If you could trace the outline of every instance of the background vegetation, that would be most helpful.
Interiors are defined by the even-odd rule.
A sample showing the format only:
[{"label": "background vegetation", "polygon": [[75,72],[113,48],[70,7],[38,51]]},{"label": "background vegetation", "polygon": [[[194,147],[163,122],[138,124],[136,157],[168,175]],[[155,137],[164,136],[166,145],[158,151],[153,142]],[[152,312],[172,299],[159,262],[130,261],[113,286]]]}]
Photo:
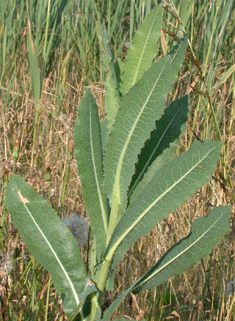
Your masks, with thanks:
[{"label": "background vegetation", "polygon": [[[4,196],[10,172],[20,174],[41,195],[46,198],[62,218],[77,211],[86,216],[73,150],[73,133],[78,106],[87,86],[91,89],[100,108],[100,119],[104,114],[104,81],[107,74],[107,64],[105,39],[101,31],[104,22],[110,41],[114,57],[124,59],[133,35],[153,6],[154,1],[145,1],[57,0],[42,1],[0,0],[0,75],[1,79],[0,88],[0,217],[1,227],[0,290],[1,316],[3,320],[65,320],[59,298],[47,272],[30,255],[4,207]],[[186,133],[182,138],[177,153],[188,149],[194,139],[221,139],[224,143],[221,161],[216,172],[208,184],[201,189],[194,197],[150,233],[135,244],[121,263],[115,279],[116,293],[121,292],[138,277],[144,273],[170,246],[187,234],[194,219],[207,214],[207,209],[220,204],[233,204],[235,179],[235,148],[234,107],[235,87],[234,22],[235,18],[234,1],[218,0],[190,0],[186,1],[174,0],[164,3],[161,42],[157,44],[157,55],[165,55],[179,37],[189,33],[189,49],[182,69],[171,93],[167,98],[167,103],[190,92],[191,110]],[[184,274],[173,278],[166,284],[136,297],[132,295],[115,314],[132,316],[137,319],[156,320],[235,320],[235,297],[226,295],[226,283],[235,278],[234,255],[234,210],[231,222],[232,232],[223,239],[210,256]],[[85,262],[87,249],[82,248]],[[107,302],[111,299],[107,292]]]}]

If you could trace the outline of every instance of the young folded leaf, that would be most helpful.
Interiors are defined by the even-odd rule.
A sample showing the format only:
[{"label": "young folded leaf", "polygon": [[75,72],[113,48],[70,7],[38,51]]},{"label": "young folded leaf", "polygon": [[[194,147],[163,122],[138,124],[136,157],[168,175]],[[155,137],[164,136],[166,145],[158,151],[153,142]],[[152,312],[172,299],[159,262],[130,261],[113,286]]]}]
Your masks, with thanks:
[{"label": "young folded leaf", "polygon": [[168,215],[175,210],[187,200],[204,184],[208,181],[216,167],[217,162],[220,158],[221,142],[206,140],[202,143],[196,140],[189,151],[182,154],[178,157],[174,159],[156,173],[150,184],[146,186],[139,196],[133,202],[126,212],[121,218],[114,231],[106,252],[105,256],[107,260],[112,260],[112,268],[115,268],[119,261],[134,242],[147,233],[158,223]]},{"label": "young folded leaf", "polygon": [[180,136],[185,132],[189,109],[189,97],[186,95],[171,103],[169,107],[165,109],[164,115],[156,122],[155,129],[151,133],[150,138],[144,145],[138,158],[138,161],[135,167],[135,173],[132,178],[132,180],[128,194],[129,198],[131,195],[131,201],[140,194],[144,187],[150,183],[155,173],[169,161],[171,160],[179,142]]},{"label": "young folded leaf", "polygon": [[79,174],[82,184],[83,198],[85,202],[87,213],[91,221],[93,235],[95,236],[97,246],[101,254],[104,252],[106,239],[108,219],[107,208],[107,202],[103,192],[103,169],[102,164],[103,158],[98,110],[95,100],[89,89],[88,89],[82,100],[78,113],[74,135],[75,145],[75,154],[78,165]]},{"label": "young folded leaf", "polygon": [[[105,175],[104,184],[105,190],[109,198],[110,204],[114,208],[119,207],[119,215],[125,210],[127,199],[127,190],[134,172],[134,165],[137,160],[137,156],[146,140],[149,136],[150,131],[154,128],[155,120],[160,118],[165,107],[165,97],[171,87],[171,83],[168,76],[171,70],[170,63],[170,57],[168,56],[154,64],[148,69],[138,83],[124,96],[114,124],[113,129],[109,137],[104,158],[104,171]],[[113,217],[111,211],[111,220],[116,221],[117,218]]]},{"label": "young folded leaf", "polygon": [[[105,175],[104,186],[107,195],[112,208],[110,217],[112,222],[116,222],[118,217],[124,212],[127,202],[127,191],[131,181],[131,178],[134,173],[134,165],[137,160],[137,156],[141,149],[144,143],[149,137],[149,133],[154,127],[154,121],[158,120],[161,116],[165,107],[164,98],[169,91],[173,80],[176,76],[183,61],[187,44],[187,35],[173,49],[167,56],[152,65],[143,75],[135,86],[131,88],[121,101],[121,105],[117,113],[113,127],[107,143],[107,148],[104,159],[104,171]],[[110,226],[108,233],[108,241],[112,233],[114,226]]]},{"label": "young folded leaf", "polygon": [[23,181],[24,179],[12,173],[6,194],[6,207],[13,219],[14,223],[30,251],[37,261],[45,267],[49,272],[57,290],[61,295],[63,302],[63,306],[67,317],[70,317],[73,312],[82,301],[81,297],[85,287],[85,281],[86,273],[82,257],[77,242],[67,227],[59,218],[57,214],[47,202],[34,192],[33,188]]}]

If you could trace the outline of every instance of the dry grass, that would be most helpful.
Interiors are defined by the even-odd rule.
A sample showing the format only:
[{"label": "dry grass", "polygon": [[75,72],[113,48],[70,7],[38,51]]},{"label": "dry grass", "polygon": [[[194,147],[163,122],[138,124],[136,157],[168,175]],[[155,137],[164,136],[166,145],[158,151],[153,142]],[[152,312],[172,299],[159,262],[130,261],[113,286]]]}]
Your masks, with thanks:
[{"label": "dry grass", "polygon": [[[16,231],[9,215],[4,211],[4,194],[7,180],[14,167],[16,173],[20,175],[44,197],[61,216],[78,211],[85,215],[85,208],[82,198],[81,187],[73,152],[73,131],[77,109],[82,92],[78,90],[70,97],[63,104],[64,112],[55,116],[56,105],[51,98],[49,102],[44,94],[40,102],[40,112],[37,141],[34,158],[34,165],[31,169],[30,149],[32,141],[32,135],[36,110],[34,102],[26,97],[15,103],[1,119],[1,127],[5,129],[1,137],[1,148],[2,152],[0,172],[4,182],[1,187],[1,216],[3,229],[2,252],[12,260],[13,268],[8,275],[8,280],[4,285],[1,294],[2,307],[6,310],[15,311],[17,318],[24,309],[28,309],[33,298],[38,309],[44,301],[46,296],[45,288],[48,283],[48,275],[30,256],[21,238]],[[183,275],[174,278],[164,285],[135,297],[131,295],[115,315],[131,315],[138,320],[144,315],[146,320],[218,320],[232,320],[234,315],[234,302],[232,298],[225,295],[225,286],[228,280],[234,278],[234,229],[232,233],[224,238],[216,248],[211,256],[192,268]],[[205,186],[188,202],[155,228],[149,235],[141,239],[128,252],[124,260],[120,264],[115,279],[116,291],[112,300],[118,292],[123,290],[145,272],[177,241],[186,236],[190,229],[191,223],[198,217],[206,215],[209,207],[232,202],[229,188],[221,188],[222,181],[220,175],[224,175],[222,161],[214,178],[210,181],[210,185]],[[64,314],[59,312],[58,304],[54,305],[55,290],[51,284],[49,295],[49,305],[55,317]],[[233,165],[235,145],[235,140],[230,136],[230,146],[228,163]],[[102,106],[104,91],[93,87],[98,103]],[[189,119],[188,131],[180,144],[185,148],[190,130],[190,121]],[[38,292],[33,295],[31,289],[33,282],[38,282],[36,288]],[[234,185],[234,175],[229,178]],[[231,318],[227,318],[230,310],[232,311]],[[10,93],[11,99],[15,97],[15,93]],[[14,158],[14,149],[18,151]],[[1,279],[6,280],[5,274]]]}]

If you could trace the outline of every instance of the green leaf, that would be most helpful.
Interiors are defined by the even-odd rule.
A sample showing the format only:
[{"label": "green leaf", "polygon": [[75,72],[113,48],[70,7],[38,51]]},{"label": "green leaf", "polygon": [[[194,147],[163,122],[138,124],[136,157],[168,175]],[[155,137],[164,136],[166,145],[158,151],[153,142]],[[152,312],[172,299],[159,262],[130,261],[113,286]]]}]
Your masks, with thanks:
[{"label": "green leaf", "polygon": [[139,197],[135,199],[131,206],[127,210],[118,223],[114,231],[106,252],[106,259],[111,260],[113,256],[112,269],[116,266],[119,261],[134,242],[147,233],[159,222],[185,202],[188,199],[204,184],[208,181],[216,167],[217,162],[220,157],[221,142],[205,140],[203,143],[196,141],[189,152],[185,152],[178,157],[169,162],[166,166],[156,173],[150,184],[144,188]]},{"label": "green leaf", "polygon": [[[82,311],[83,306],[85,302],[85,301],[90,294],[94,292],[98,292],[93,282],[87,277],[86,279],[86,283],[84,291],[80,296],[81,301],[77,308],[74,310],[72,315],[69,320],[69,321],[73,321],[76,320],[77,316],[83,314]],[[84,314],[83,317],[84,319]]]},{"label": "green leaf", "polygon": [[107,231],[108,218],[107,209],[107,202],[102,189],[103,179],[103,174],[102,161],[103,161],[99,119],[98,114],[98,108],[94,98],[89,89],[87,91],[79,108],[74,135],[75,145],[75,155],[77,160],[79,175],[82,185],[83,196],[86,206],[87,213],[91,221],[92,231],[96,239],[97,246],[102,254],[105,248],[105,238]]},{"label": "green leaf", "polygon": [[227,206],[225,207],[221,207],[215,208],[209,213],[207,217],[198,218],[192,225],[190,234],[185,238],[171,248],[150,270],[134,287],[132,292],[135,294],[142,292],[143,290],[150,289],[159,285],[166,281],[171,277],[178,274],[181,274],[195,264],[197,264],[204,256],[209,255],[215,246],[226,233],[230,231],[230,223],[229,223],[231,207]]},{"label": "green leaf", "polygon": [[120,72],[121,71],[115,70],[119,67],[118,63],[115,64],[114,62],[110,44],[108,37],[107,32],[104,24],[103,29],[102,35],[103,37],[104,49],[106,53],[106,57],[107,57],[109,61],[108,66],[108,71],[109,71],[105,84],[106,91],[105,98],[105,104],[106,118],[108,121],[108,133],[110,133],[116,116],[116,114],[119,108],[120,102],[119,83],[118,76]]},{"label": "green leaf", "polygon": [[157,49],[156,45],[157,41],[160,36],[162,20],[162,5],[159,5],[155,8],[154,8],[144,21],[133,39],[133,43],[128,51],[125,62],[122,77],[121,75],[122,81],[120,88],[122,95],[126,94],[132,86],[136,84],[146,70],[150,67],[152,63],[154,58],[156,57]]},{"label": "green leaf", "polygon": [[106,118],[108,121],[108,133],[110,133],[120,104],[119,86],[114,63],[111,59],[109,65],[109,71],[105,84],[106,89],[105,100],[105,104]]},{"label": "green leaf", "polygon": [[210,96],[211,98],[214,94],[223,83],[226,82],[229,77],[234,74],[235,70],[235,64],[234,64],[223,74],[222,74],[220,79],[216,82],[214,86],[210,91]]},{"label": "green leaf", "polygon": [[195,3],[190,0],[185,0],[187,1],[179,2],[178,1],[178,6],[177,10],[183,26],[186,27],[186,25],[192,12],[192,7],[194,4]]},{"label": "green leaf", "polygon": [[108,121],[105,117],[102,122],[100,124],[101,136],[102,146],[103,156],[104,154],[106,149],[108,137]]},{"label": "green leaf", "polygon": [[37,51],[35,47],[31,31],[31,26],[29,21],[28,20],[29,27],[27,30],[27,47],[29,55],[30,74],[31,78],[32,85],[33,91],[33,97],[38,103],[40,98],[41,92],[41,81],[39,68],[38,61]]},{"label": "green leaf", "polygon": [[[149,137],[149,133],[154,127],[155,121],[161,117],[165,106],[165,97],[171,87],[170,80],[168,76],[170,72],[170,57],[165,57],[154,64],[148,69],[138,83],[133,87],[123,99],[114,124],[113,129],[109,137],[104,160],[104,187],[110,202],[110,206],[116,203],[119,205],[119,214],[125,210],[127,197],[126,195],[134,170],[134,165],[137,160],[137,156],[141,149],[144,143]],[[111,217],[111,221],[115,218]]]},{"label": "green leaf", "polygon": [[6,207],[13,219],[15,225],[22,236],[25,243],[36,260],[46,268],[50,274],[57,290],[61,296],[63,301],[63,305],[67,318],[71,315],[74,310],[81,302],[80,294],[84,292],[86,272],[80,250],[75,239],[67,227],[59,218],[56,213],[45,200],[35,193],[32,187],[24,182],[24,179],[12,173],[6,194]]},{"label": "green leaf", "polygon": [[172,157],[176,149],[179,142],[180,136],[186,129],[186,122],[188,117],[189,105],[189,97],[187,95],[171,103],[169,107],[165,109],[164,115],[156,123],[156,127],[152,133],[149,140],[145,144],[140,153],[138,161],[136,165],[136,170],[132,180],[128,194],[129,195],[133,194],[131,197],[131,202],[137,196],[138,196],[145,186],[149,184],[156,172],[168,162]]}]

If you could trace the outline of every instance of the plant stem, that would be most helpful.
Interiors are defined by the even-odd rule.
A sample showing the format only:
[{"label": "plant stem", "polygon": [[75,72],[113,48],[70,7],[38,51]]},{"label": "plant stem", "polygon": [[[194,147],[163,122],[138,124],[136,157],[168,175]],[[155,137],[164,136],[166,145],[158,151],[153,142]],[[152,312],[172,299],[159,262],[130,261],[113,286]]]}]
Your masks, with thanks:
[{"label": "plant stem", "polygon": [[92,305],[91,309],[91,313],[90,320],[91,321],[96,319],[96,312],[97,308],[99,305],[97,299],[96,293],[92,293],[91,298]]},{"label": "plant stem", "polygon": [[108,277],[108,273],[111,262],[111,260],[107,260],[107,259],[103,261],[103,264],[99,273],[99,275],[98,280],[96,285],[99,292],[99,298],[97,302],[97,297],[94,293],[91,299],[92,305],[91,310],[91,314],[90,321],[91,321],[95,320],[96,315],[97,307],[101,307],[102,302],[102,298],[106,283]]},{"label": "plant stem", "polygon": [[39,101],[36,102],[37,106],[37,110],[35,118],[34,126],[33,141],[32,149],[31,154],[31,165],[30,163],[31,168],[33,167],[34,159],[34,152],[36,141],[37,130],[38,124],[39,112],[40,110]]},{"label": "plant stem", "polygon": [[110,219],[107,233],[106,246],[109,242],[111,237],[117,221],[118,217],[118,198],[114,196],[113,201],[110,215]]}]

